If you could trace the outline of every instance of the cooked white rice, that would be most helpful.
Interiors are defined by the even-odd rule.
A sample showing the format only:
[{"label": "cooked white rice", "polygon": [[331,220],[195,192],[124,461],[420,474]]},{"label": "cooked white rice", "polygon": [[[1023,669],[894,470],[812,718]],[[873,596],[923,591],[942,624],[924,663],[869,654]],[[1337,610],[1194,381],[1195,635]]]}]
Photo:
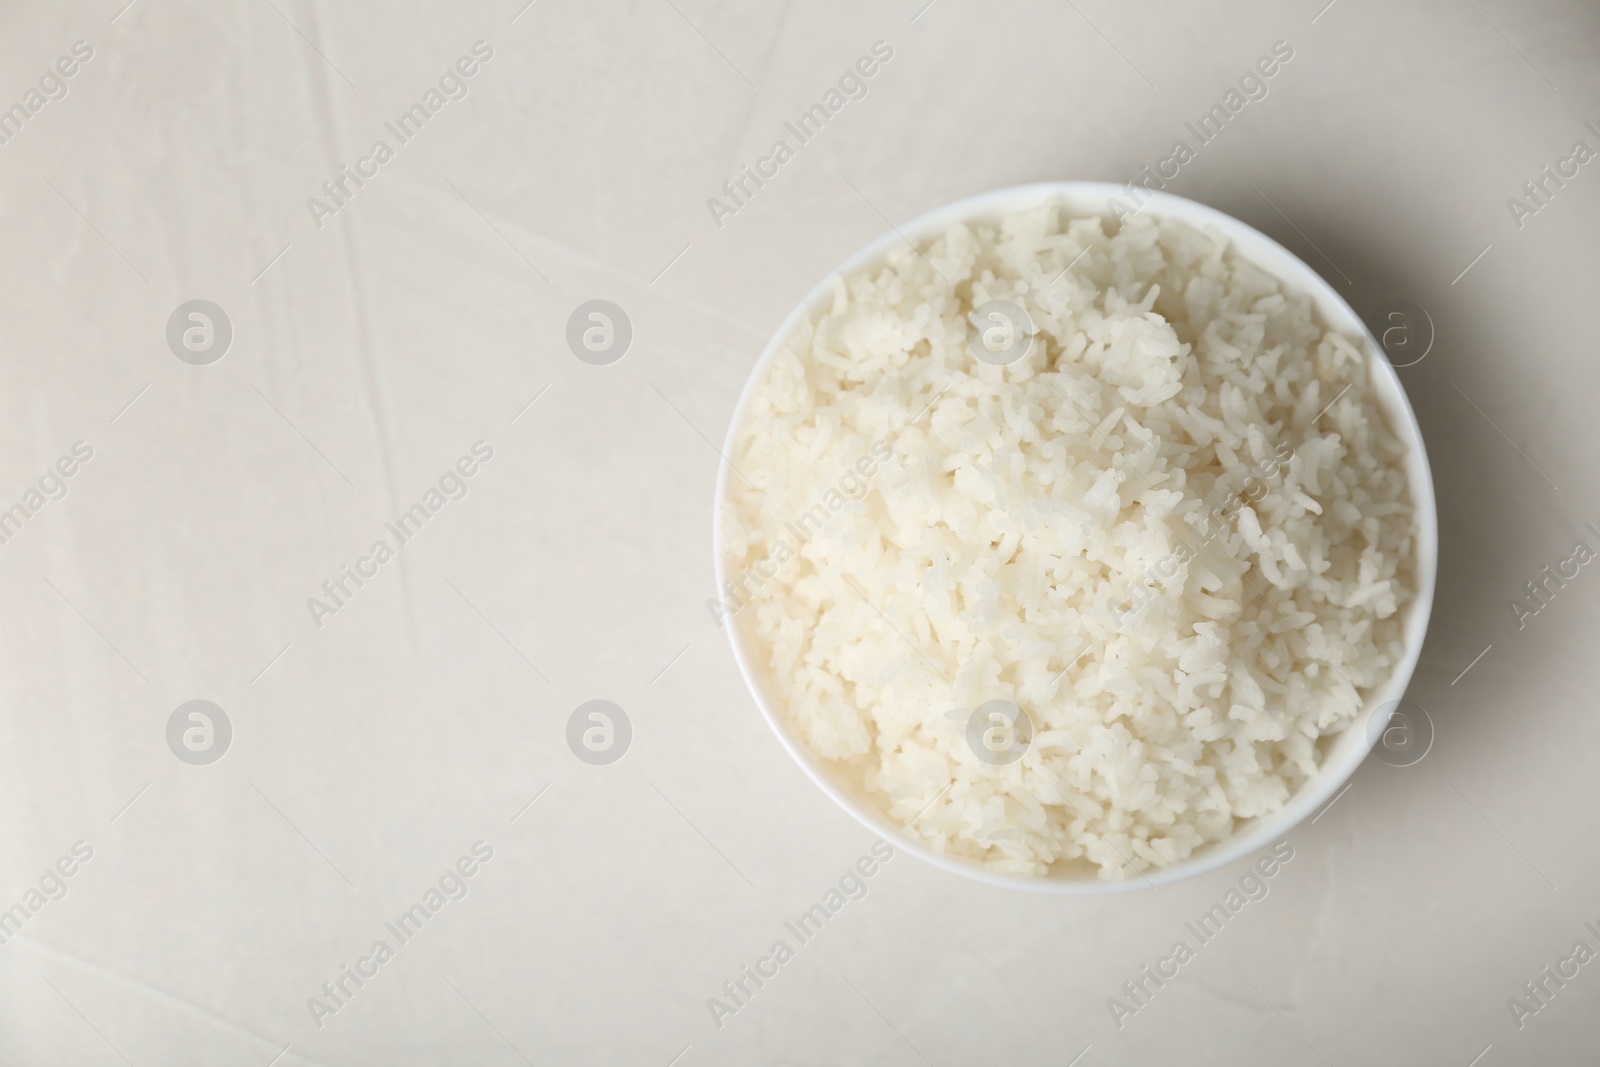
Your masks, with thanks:
[{"label": "cooked white rice", "polygon": [[[1315,324],[1309,300],[1233,254],[1222,237],[1170,220],[1135,215],[1120,227],[1046,206],[990,224],[965,226],[833,284],[833,300],[796,329],[759,384],[737,434],[729,507],[721,517],[729,583],[720,606],[752,639],[795,734],[837,774],[931,847],[1010,872],[1097,871],[1109,880],[1174,863],[1282,805],[1319,766],[1319,739],[1343,730],[1402,655],[1398,608],[1410,598],[1413,521],[1400,444],[1383,425],[1360,346]],[[969,352],[972,309],[995,298],[1025,307],[1037,334],[1027,356],[1007,366],[986,365]],[[1034,727],[1020,760],[1003,765],[980,758],[967,727],[971,711],[994,700],[1014,701]]]}]

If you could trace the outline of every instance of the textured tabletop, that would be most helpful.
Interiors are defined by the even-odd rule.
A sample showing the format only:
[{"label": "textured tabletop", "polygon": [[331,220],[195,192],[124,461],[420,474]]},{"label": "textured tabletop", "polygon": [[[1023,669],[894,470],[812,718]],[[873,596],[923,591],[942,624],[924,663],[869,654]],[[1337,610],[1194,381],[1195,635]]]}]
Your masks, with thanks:
[{"label": "textured tabletop", "polygon": [[[1600,520],[1594,307],[1600,215],[1600,10],[1576,0],[1145,2],[490,0],[384,6],[319,0],[37,0],[0,11],[0,1065],[405,1065],[1381,1064],[1459,1067],[1590,1062],[1600,1030],[1600,869],[1595,842]],[[1160,890],[1073,900],[994,889],[891,852],[812,785],[764,724],[712,615],[711,511],[721,444],[739,391],[773,329],[820,276],[895,223],[982,190],[1052,179],[1144,180],[1263,229],[1325,276],[1373,325],[1403,301],[1420,357],[1399,371],[1424,431],[1440,498],[1441,566],[1433,625],[1408,696],[1432,724],[1432,748],[1406,767],[1369,759],[1331,805],[1287,836],[1259,881],[1245,862]]]}]

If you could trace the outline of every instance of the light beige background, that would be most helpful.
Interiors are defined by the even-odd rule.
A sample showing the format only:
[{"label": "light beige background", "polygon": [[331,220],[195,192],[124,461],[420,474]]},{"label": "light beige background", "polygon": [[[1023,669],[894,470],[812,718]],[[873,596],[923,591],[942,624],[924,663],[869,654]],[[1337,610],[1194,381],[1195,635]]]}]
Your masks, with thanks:
[{"label": "light beige background", "polygon": [[[9,907],[78,839],[95,855],[0,951],[0,1064],[635,1064],[1316,1064],[1572,1064],[1593,1057],[1600,965],[1589,965],[1519,1032],[1505,1002],[1600,920],[1593,814],[1600,578],[1587,569],[1519,631],[1509,601],[1599,519],[1593,314],[1600,171],[1592,164],[1519,230],[1505,202],[1600,119],[1600,11],[1579,1],[1060,3],[537,0],[389,6],[304,0],[68,0],[0,12],[0,104],[16,100],[78,39],[95,57],[0,152],[0,506],[10,506],[77,439],[95,456],[0,554],[0,908]],[[1170,187],[1265,229],[1335,282],[1363,314],[1396,297],[1424,305],[1438,329],[1429,357],[1402,373],[1434,457],[1444,546],[1434,626],[1410,695],[1436,723],[1434,750],[1409,769],[1369,761],[1334,807],[1290,837],[1295,857],[1254,904],[1119,1031],[1105,1003],[1237,881],[1235,867],[1159,892],[1073,902],[988,889],[900,857],[720,1030],[705,1004],[871,846],[871,837],[815,790],[767,733],[706,610],[714,447],[759,347],[816,278],[892,222],[990,187],[1061,178],[1126,179],[1157,158],[1278,39],[1296,56]],[[880,39],[895,58],[746,208],[717,228],[704,202]],[[304,603],[481,438],[495,458],[345,609],[316,629]],[[305,1003],[480,838],[495,855],[428,927],[319,1030]],[[480,39],[494,59],[321,230],[304,203]],[[627,709],[635,737],[620,763],[591,768],[567,750],[564,726],[578,703],[603,696]],[[173,308],[198,297],[226,308],[236,335],[225,359],[204,368],[178,361],[163,338]],[[621,363],[592,368],[566,350],[566,318],[593,297],[624,306],[636,335]],[[220,763],[189,767],[166,747],[167,716],[193,697],[224,707],[235,737]]]}]

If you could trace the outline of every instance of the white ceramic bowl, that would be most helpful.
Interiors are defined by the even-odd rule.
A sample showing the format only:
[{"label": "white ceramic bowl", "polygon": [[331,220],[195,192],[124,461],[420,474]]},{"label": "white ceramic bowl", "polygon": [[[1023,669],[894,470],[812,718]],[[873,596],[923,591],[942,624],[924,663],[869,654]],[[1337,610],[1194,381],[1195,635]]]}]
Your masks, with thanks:
[{"label": "white ceramic bowl", "polygon": [[[1432,606],[1437,568],[1437,521],[1434,489],[1419,426],[1395,371],[1361,319],[1331,285],[1279,244],[1246,224],[1200,203],[1156,192],[1140,211],[1220,231],[1240,256],[1277,277],[1289,291],[1310,295],[1322,326],[1364,340],[1378,401],[1391,431],[1410,448],[1405,461],[1416,518],[1414,571],[1417,595],[1402,611],[1405,654],[1388,681],[1371,692],[1361,714],[1349,728],[1323,743],[1323,765],[1276,814],[1247,822],[1233,838],[1203,848],[1183,862],[1120,881],[1102,881],[1092,872],[1031,877],[992,871],[971,860],[935,851],[909,835],[861,791],[839,778],[795,736],[765,678],[767,668],[735,615],[727,623],[737,663],[766,720],[787,750],[823,791],[865,825],[897,847],[941,868],[999,886],[1064,894],[1102,894],[1165,885],[1214,870],[1278,840],[1332,797],[1372,749],[1374,712],[1403,697],[1421,651]],[[1062,204],[1070,216],[1109,215],[1113,198],[1129,202],[1123,186],[1094,182],[1059,182],[1013,187],[965,198],[930,212],[887,233],[852,255],[821,281],[787,317],[757,361],[731,420],[723,454],[731,456],[752,396],[774,355],[799,322],[831,297],[830,280],[834,274],[849,274],[880,262],[906,239],[920,244],[958,222],[993,219],[1050,201]],[[721,516],[728,496],[729,469],[725,463],[719,472],[713,520],[716,581],[719,591],[729,576],[720,534]]]}]

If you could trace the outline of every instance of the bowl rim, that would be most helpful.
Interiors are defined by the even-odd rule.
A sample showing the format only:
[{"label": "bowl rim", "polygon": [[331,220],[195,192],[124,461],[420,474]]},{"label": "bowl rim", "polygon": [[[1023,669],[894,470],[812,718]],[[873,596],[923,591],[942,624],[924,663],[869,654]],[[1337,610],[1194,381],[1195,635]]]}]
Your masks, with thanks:
[{"label": "bowl rim", "polygon": [[1358,716],[1335,737],[1337,750],[1327,752],[1317,774],[1304,783],[1279,811],[1252,821],[1240,834],[1209,845],[1171,866],[1115,881],[1094,876],[1024,875],[995,871],[972,860],[937,851],[909,835],[883,812],[864,804],[841,787],[827,767],[794,735],[775,699],[764,690],[752,643],[732,614],[717,621],[727,632],[743,681],[781,745],[825,794],[855,819],[893,845],[938,868],[994,886],[1057,895],[1095,896],[1162,887],[1215,871],[1282,838],[1344,786],[1375,744],[1371,721],[1378,708],[1403,698],[1420,657],[1431,615],[1437,575],[1438,531],[1435,491],[1421,429],[1398,375],[1366,324],[1333,285],[1278,242],[1245,223],[1210,206],[1169,193],[1099,181],[1051,181],[995,189],[954,200],[887,230],[823,275],[781,322],[752,366],[728,423],[713,498],[712,539],[716,600],[729,579],[721,519],[729,496],[731,457],[757,387],[778,352],[800,322],[832,292],[833,280],[884,259],[892,248],[937,236],[957,222],[993,221],[1004,215],[1053,202],[1067,207],[1073,217],[1112,217],[1114,202],[1132,210],[1124,213],[1171,217],[1220,231],[1237,255],[1277,278],[1286,290],[1309,296],[1321,327],[1361,338],[1385,427],[1409,447],[1401,466],[1406,470],[1414,511],[1413,555],[1416,596],[1402,609],[1404,653],[1387,680],[1370,691]]}]

